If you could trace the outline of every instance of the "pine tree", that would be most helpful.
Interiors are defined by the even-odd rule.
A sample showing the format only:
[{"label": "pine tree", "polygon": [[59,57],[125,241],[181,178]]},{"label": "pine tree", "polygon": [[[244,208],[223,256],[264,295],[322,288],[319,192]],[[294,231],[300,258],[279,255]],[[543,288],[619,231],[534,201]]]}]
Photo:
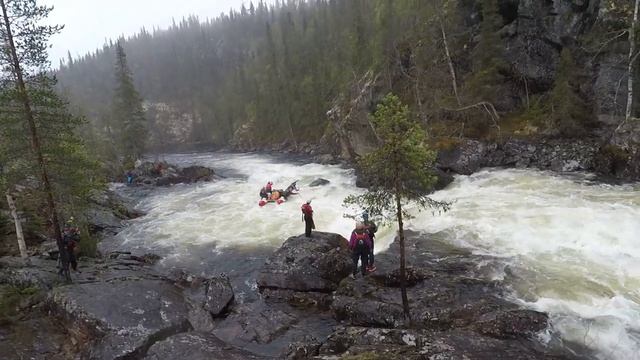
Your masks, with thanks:
[{"label": "pine tree", "polygon": [[550,114],[546,123],[547,131],[558,133],[562,135],[571,137],[580,135],[584,133],[586,125],[589,125],[589,114],[586,103],[579,95],[577,91],[577,66],[569,49],[565,47],[561,53],[560,60],[553,87],[550,93]]},{"label": "pine tree", "polygon": [[148,133],[144,110],[142,104],[142,99],[137,91],[133,82],[132,73],[128,66],[125,52],[120,42],[116,43],[116,64],[115,68],[116,86],[112,105],[113,111],[113,126],[111,130],[117,136],[121,154],[124,159],[124,164],[129,163],[141,157],[144,152]]},{"label": "pine tree", "polygon": [[[54,91],[55,80],[48,75],[47,44],[48,38],[59,31],[62,27],[38,25],[47,17],[52,8],[38,5],[36,0],[0,1],[2,16],[0,23],[0,42],[6,46],[0,54],[0,59],[6,71],[0,73],[0,107],[2,114],[0,125],[1,160],[0,183],[1,191],[14,193],[17,186],[23,189],[19,204],[33,218],[44,218],[46,227],[54,237],[61,253],[64,253],[58,213],[68,215],[80,213],[79,208],[87,201],[88,193],[93,186],[92,165],[81,142],[75,132],[80,123],[79,119],[69,114],[67,105]],[[68,265],[63,256],[63,269]]]},{"label": "pine tree", "polygon": [[500,15],[497,0],[482,0],[481,4],[482,8],[482,20],[480,26],[479,40],[477,45],[473,52],[473,72],[467,85],[474,102],[484,101],[495,103],[501,94],[497,90],[500,85],[504,83],[504,79],[500,71],[506,66],[502,56],[502,47],[500,36],[498,32],[502,26],[502,19]]},{"label": "pine tree", "polygon": [[436,177],[431,173],[435,162],[436,154],[427,147],[425,133],[418,123],[411,119],[408,106],[402,104],[399,98],[389,93],[378,106],[373,118],[373,123],[382,143],[378,149],[362,158],[359,165],[366,177],[373,180],[373,184],[364,195],[346,197],[344,204],[348,206],[356,205],[367,210],[370,214],[397,221],[400,252],[400,280],[404,317],[410,320],[410,311],[406,285],[406,272],[404,220],[411,218],[404,205],[409,201],[417,203],[420,208],[430,208],[448,210],[450,204],[436,201],[426,196],[436,183]]}]

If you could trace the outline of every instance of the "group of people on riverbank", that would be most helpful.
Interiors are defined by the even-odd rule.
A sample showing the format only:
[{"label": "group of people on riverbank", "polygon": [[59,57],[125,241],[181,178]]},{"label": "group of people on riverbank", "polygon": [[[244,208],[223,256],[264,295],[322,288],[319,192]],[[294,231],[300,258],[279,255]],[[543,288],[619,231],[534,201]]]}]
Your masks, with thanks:
[{"label": "group of people on riverbank", "polygon": [[[353,268],[352,278],[358,273],[358,263],[361,262],[360,270],[363,277],[368,273],[376,270],[374,254],[374,241],[377,230],[377,225],[369,219],[369,214],[365,211],[362,215],[362,221],[357,222],[354,230],[352,231],[349,242],[349,248],[352,250]],[[309,238],[312,236],[312,230],[316,228],[313,218],[313,210],[311,206],[311,200],[309,200],[301,206],[303,223],[305,223],[305,236]]]}]

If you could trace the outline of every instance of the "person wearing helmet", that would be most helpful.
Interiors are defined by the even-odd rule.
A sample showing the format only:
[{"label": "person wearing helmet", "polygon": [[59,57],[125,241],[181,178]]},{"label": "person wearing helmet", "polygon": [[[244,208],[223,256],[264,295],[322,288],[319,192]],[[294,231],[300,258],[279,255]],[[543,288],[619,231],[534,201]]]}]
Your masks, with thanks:
[{"label": "person wearing helmet", "polygon": [[353,268],[352,279],[357,274],[358,266],[359,259],[361,263],[361,272],[364,277],[367,274],[370,254],[372,249],[371,240],[367,232],[363,223],[358,222],[355,229],[352,231],[349,243],[349,247],[352,252]]},{"label": "person wearing helmet", "polygon": [[260,195],[261,199],[271,199],[272,189],[273,184],[271,181],[267,181],[269,182],[260,190]]},{"label": "person wearing helmet", "polygon": [[77,226],[75,226],[75,222],[72,216],[66,223],[63,232],[63,250],[65,253],[64,255],[73,270],[77,272],[80,272],[77,267],[78,267],[76,254],[78,246],[80,239],[80,232]]},{"label": "person wearing helmet", "polygon": [[377,231],[377,226],[374,222],[369,220],[369,215],[366,210],[362,215],[364,228],[368,235],[370,240],[371,245],[370,249],[369,258],[369,262],[367,268],[368,271],[372,272],[376,270],[374,262],[374,242],[375,234]]},{"label": "person wearing helmet", "polygon": [[305,236],[309,238],[311,237],[312,229],[315,229],[315,226],[313,218],[313,210],[310,204],[311,204],[311,200],[307,200],[305,204],[303,204],[301,208],[302,214],[302,218],[305,223]]}]

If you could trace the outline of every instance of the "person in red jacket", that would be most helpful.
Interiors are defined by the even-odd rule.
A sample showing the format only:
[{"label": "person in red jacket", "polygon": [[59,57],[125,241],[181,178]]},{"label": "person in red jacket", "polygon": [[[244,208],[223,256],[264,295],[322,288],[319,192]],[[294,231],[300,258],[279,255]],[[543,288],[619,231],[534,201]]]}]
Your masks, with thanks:
[{"label": "person in red jacket", "polygon": [[363,224],[362,223],[358,223],[355,230],[353,231],[349,242],[349,246],[352,251],[353,269],[352,277],[356,277],[358,266],[358,259],[361,263],[361,272],[364,277],[366,275],[369,262],[369,258],[372,248],[371,240]]},{"label": "person in red jacket", "polygon": [[305,223],[305,236],[310,238],[311,236],[312,229],[315,229],[315,226],[313,218],[313,210],[310,204],[311,204],[311,200],[309,200],[304,204],[302,205],[301,209],[303,216],[303,220]]}]

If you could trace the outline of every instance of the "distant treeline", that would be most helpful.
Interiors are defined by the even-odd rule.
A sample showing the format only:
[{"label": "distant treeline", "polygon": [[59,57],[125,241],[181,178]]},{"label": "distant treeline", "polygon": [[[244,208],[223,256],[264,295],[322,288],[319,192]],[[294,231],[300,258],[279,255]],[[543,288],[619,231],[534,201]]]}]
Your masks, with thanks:
[{"label": "distant treeline", "polygon": [[[497,0],[320,0],[298,1],[293,0],[269,6],[261,1],[209,21],[191,17],[174,24],[167,30],[142,31],[133,37],[121,40],[138,90],[145,102],[166,104],[194,121],[187,135],[189,142],[226,144],[242,125],[255,142],[271,142],[289,139],[316,141],[323,135],[327,126],[327,112],[338,98],[369,70],[380,75],[377,91],[396,93],[424,123],[451,134],[473,131],[480,134],[495,127],[497,113],[520,113],[527,122],[540,118],[546,119],[533,125],[544,130],[571,133],[587,124],[591,113],[578,86],[584,74],[576,66],[571,52],[566,50],[558,69],[567,73],[557,77],[564,83],[548,84],[546,89],[535,88],[511,73],[503,55],[505,49],[499,32],[515,11]],[[114,86],[115,43],[108,43],[101,49],[80,58],[66,60],[57,71],[61,86],[77,110],[89,116],[98,132],[109,123]],[[171,136],[171,131],[154,122],[155,116],[148,116],[151,137],[156,146]]]}]

